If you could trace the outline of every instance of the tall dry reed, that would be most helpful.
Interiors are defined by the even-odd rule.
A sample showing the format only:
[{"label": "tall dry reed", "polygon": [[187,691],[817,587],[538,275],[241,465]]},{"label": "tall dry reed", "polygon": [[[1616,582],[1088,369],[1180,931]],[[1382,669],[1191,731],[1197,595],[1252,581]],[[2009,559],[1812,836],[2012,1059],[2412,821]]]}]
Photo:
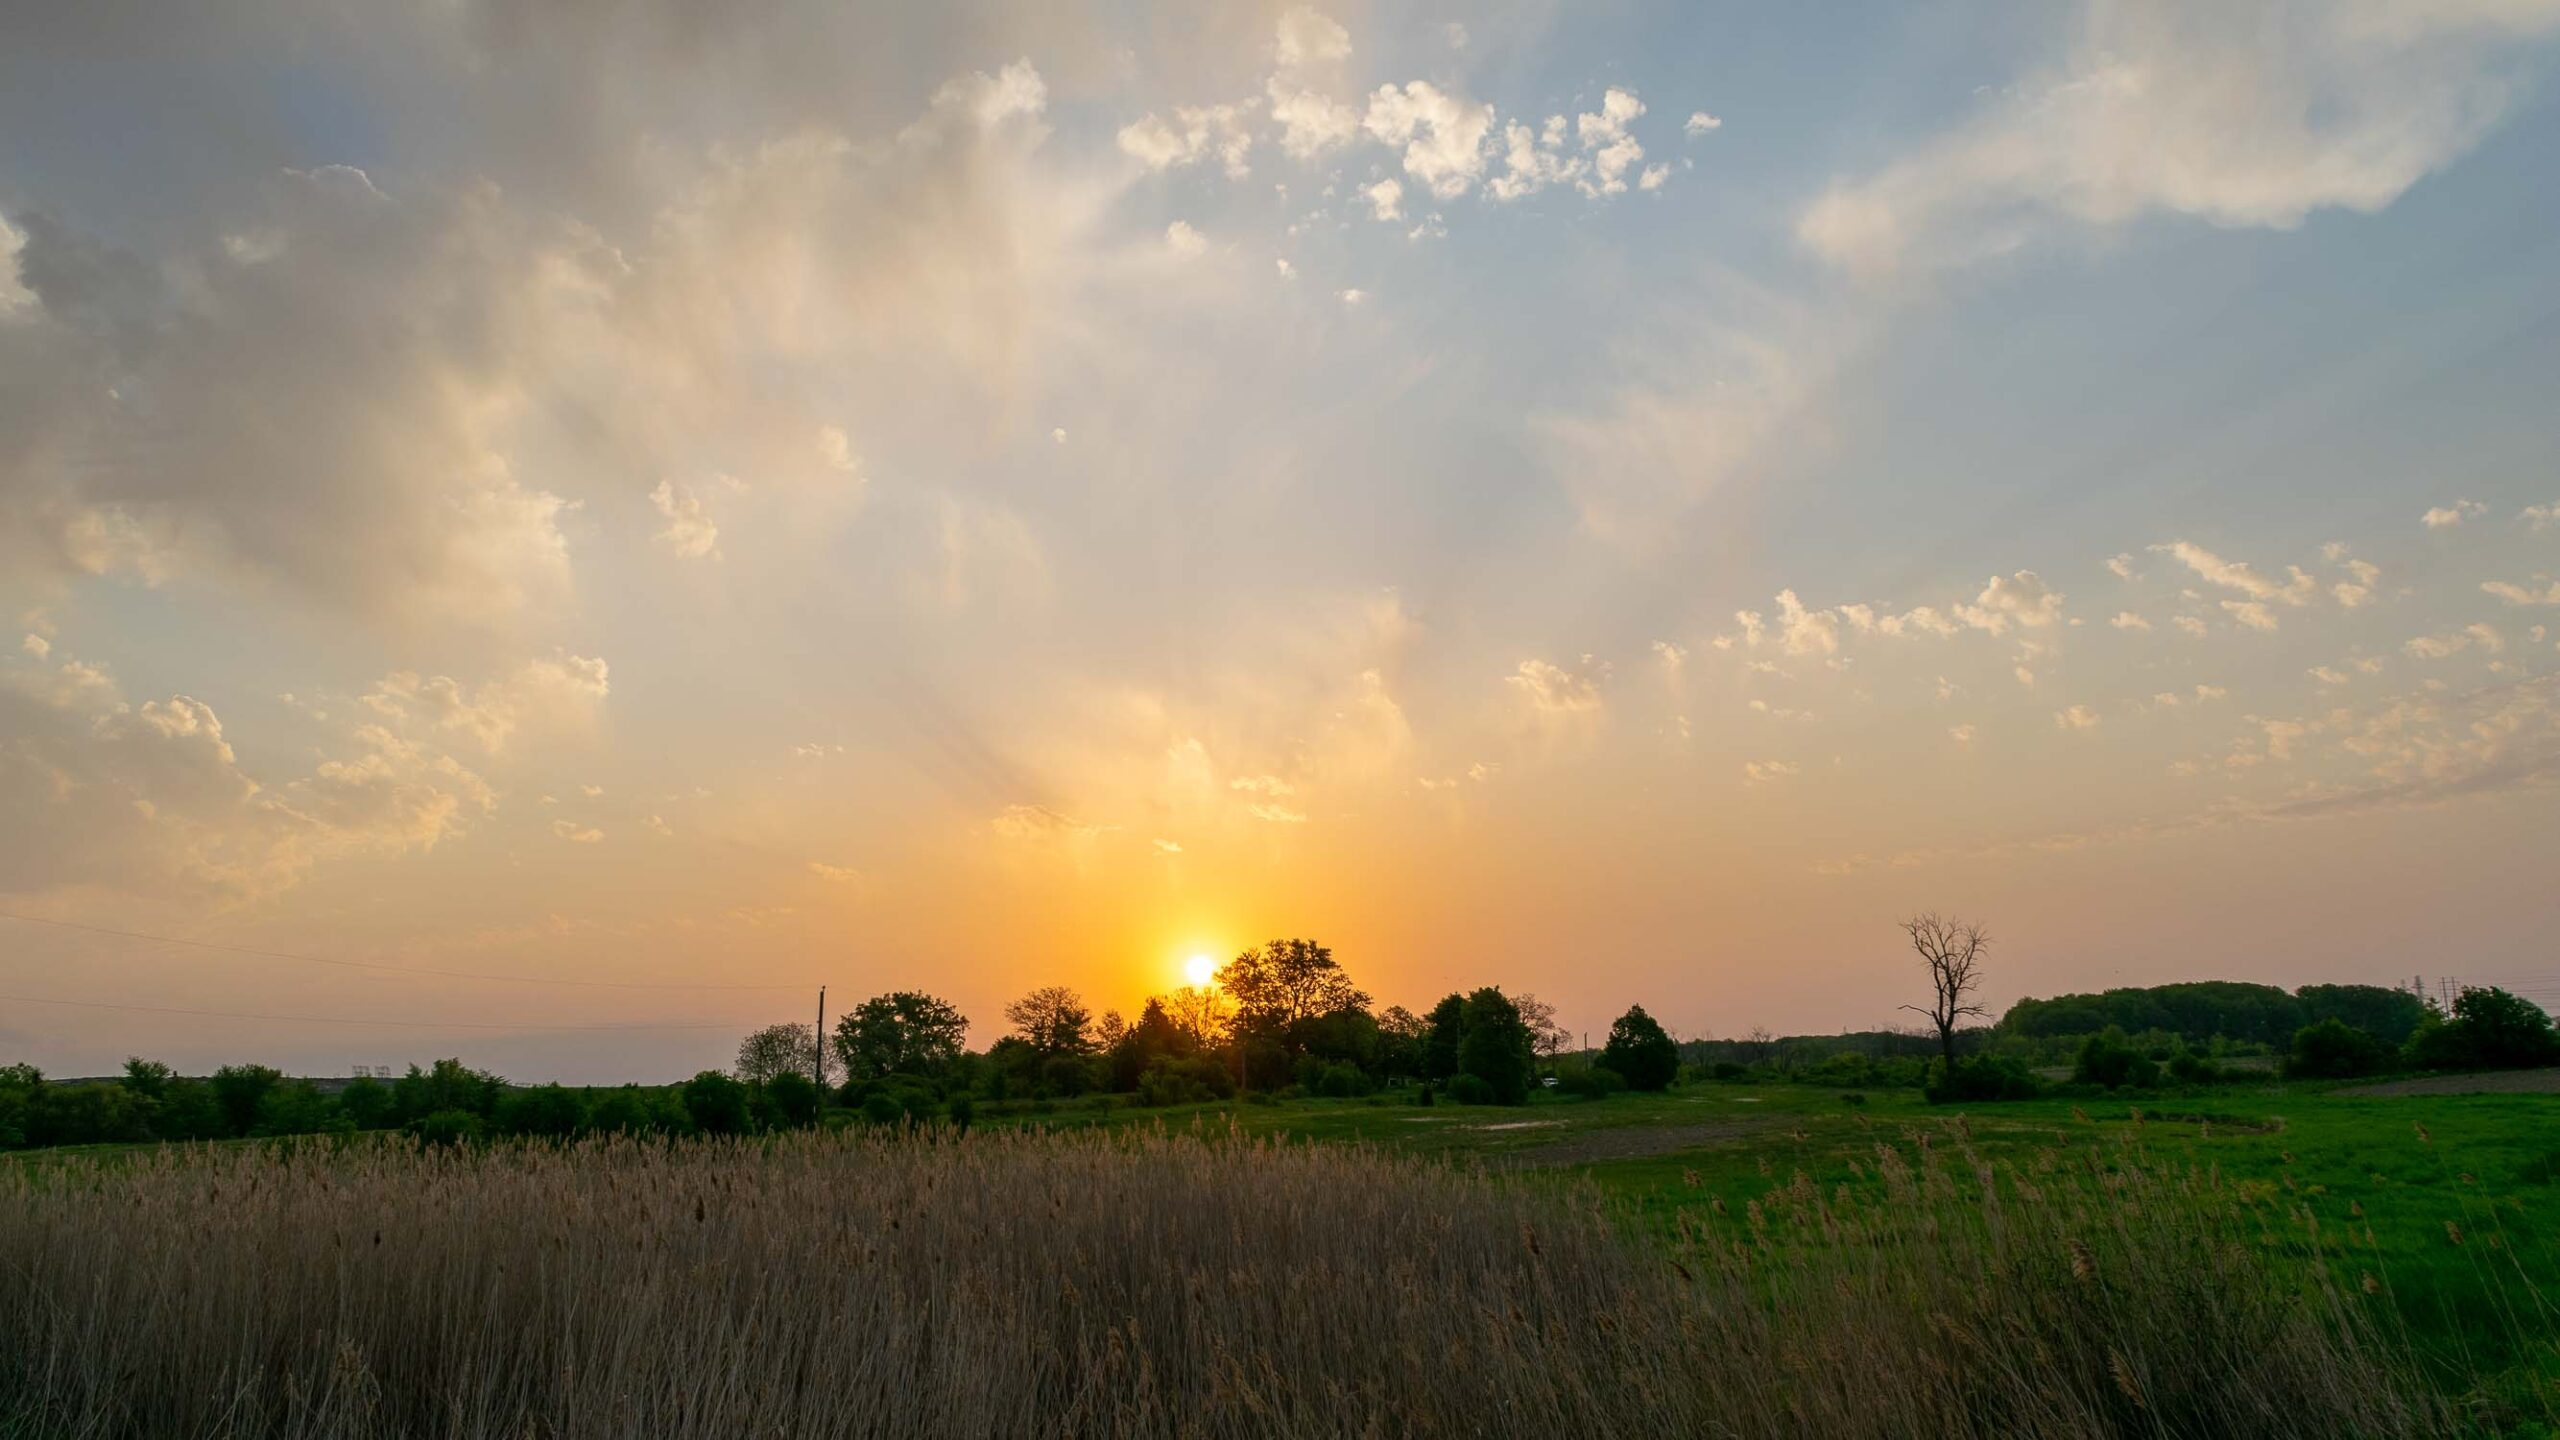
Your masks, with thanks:
[{"label": "tall dry reed", "polygon": [[2198,1178],[2109,1170],[2021,1177],[1887,1151],[1859,1184],[1827,1195],[1800,1181],[1723,1218],[1702,1202],[1682,1212],[1680,1240],[1631,1239],[1599,1202],[1347,1149],[1176,1135],[979,1134],[964,1138],[850,1136],[668,1145],[621,1140],[428,1152],[401,1147],[169,1150],[110,1167],[0,1170],[0,1434],[31,1436],[904,1436],[1091,1435],[2328,1436],[2434,1434],[2441,1422],[2349,1296],[2277,1280],[2256,1260],[2248,1215]]}]

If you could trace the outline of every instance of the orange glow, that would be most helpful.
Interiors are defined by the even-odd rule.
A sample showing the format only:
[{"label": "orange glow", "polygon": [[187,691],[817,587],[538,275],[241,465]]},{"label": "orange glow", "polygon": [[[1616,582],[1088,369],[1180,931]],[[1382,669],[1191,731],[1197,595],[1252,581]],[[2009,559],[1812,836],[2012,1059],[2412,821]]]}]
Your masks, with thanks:
[{"label": "orange glow", "polygon": [[1218,962],[1212,954],[1201,952],[1192,954],[1183,964],[1185,983],[1197,988],[1211,988],[1214,984]]}]

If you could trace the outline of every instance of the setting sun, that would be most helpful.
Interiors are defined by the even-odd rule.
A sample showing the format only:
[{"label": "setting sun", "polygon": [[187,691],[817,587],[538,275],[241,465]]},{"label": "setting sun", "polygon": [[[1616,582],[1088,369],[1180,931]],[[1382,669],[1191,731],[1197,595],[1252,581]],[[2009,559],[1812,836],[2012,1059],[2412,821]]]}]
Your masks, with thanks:
[{"label": "setting sun", "polygon": [[1191,955],[1184,963],[1184,972],[1186,983],[1194,987],[1206,988],[1214,984],[1217,962],[1213,955],[1203,952]]}]

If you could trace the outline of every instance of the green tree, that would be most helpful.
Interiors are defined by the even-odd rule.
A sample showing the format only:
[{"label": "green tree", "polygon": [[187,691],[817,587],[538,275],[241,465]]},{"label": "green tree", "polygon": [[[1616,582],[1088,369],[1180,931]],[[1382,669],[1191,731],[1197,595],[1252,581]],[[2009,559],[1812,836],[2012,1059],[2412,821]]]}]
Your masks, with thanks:
[{"label": "green tree", "polygon": [[497,1113],[498,1127],[510,1134],[566,1139],[579,1133],[586,1123],[586,1107],[577,1093],[555,1083],[511,1091],[500,1102]]},{"label": "green tree", "polygon": [[273,1085],[261,1097],[252,1134],[263,1136],[284,1136],[351,1132],[354,1127],[337,1101],[307,1081],[298,1080]]},{"label": "green tree", "polygon": [[2332,1017],[2301,1028],[2294,1035],[2283,1071],[2292,1078],[2341,1079],[2373,1075],[2388,1069],[2396,1057],[2395,1048],[2377,1036]]},{"label": "green tree", "polygon": [[357,1130],[381,1129],[391,1123],[393,1097],[390,1088],[369,1076],[360,1076],[351,1080],[339,1093],[339,1104]]},{"label": "green tree", "polygon": [[636,1085],[626,1085],[606,1092],[590,1106],[586,1120],[587,1133],[601,1135],[645,1135],[659,1127],[653,1109]]},{"label": "green tree", "polygon": [[171,1067],[163,1063],[139,1057],[129,1057],[124,1066],[124,1073],[121,1084],[146,1100],[157,1101],[164,1096],[168,1085],[175,1076]]},{"label": "green tree", "polygon": [[240,1136],[249,1134],[258,1123],[260,1107],[266,1096],[283,1078],[279,1071],[262,1064],[222,1066],[210,1079],[210,1086],[228,1135]]},{"label": "green tree", "polygon": [[1427,1018],[1421,1049],[1422,1074],[1427,1081],[1444,1081],[1459,1073],[1466,997],[1453,992],[1435,1005]]},{"label": "green tree", "polygon": [[1429,1022],[1401,1006],[1391,1006],[1377,1017],[1378,1037],[1378,1066],[1382,1075],[1391,1080],[1402,1077],[1420,1077],[1424,1072],[1424,1048],[1431,1030]]},{"label": "green tree", "polygon": [[2410,1037],[2405,1053],[2416,1068],[2447,1070],[2483,1070],[2532,1068],[2560,1063],[2560,1039],[2548,1014],[2531,1002],[2496,987],[2466,987],[2456,998],[2449,1016],[2430,1011]]},{"label": "green tree", "polygon": [[1496,1103],[1514,1105],[1526,1102],[1532,1073],[1534,1036],[1514,1005],[1497,987],[1483,987],[1466,997],[1461,1017],[1462,1033],[1459,1048],[1459,1073],[1475,1077],[1485,1085]]},{"label": "green tree", "polygon": [[820,1118],[822,1096],[814,1080],[806,1073],[785,1070],[768,1081],[765,1088],[782,1123],[794,1127],[808,1127],[816,1124]]},{"label": "green tree", "polygon": [[1662,1091],[1676,1078],[1678,1070],[1678,1047],[1661,1025],[1639,1005],[1630,1007],[1612,1026],[1599,1063],[1622,1077],[1630,1088],[1642,1091]]},{"label": "green tree", "polygon": [[393,1086],[395,1115],[406,1124],[440,1110],[462,1111],[485,1119],[493,1115],[506,1084],[495,1074],[471,1069],[457,1058],[447,1057],[424,1070],[413,1064]]},{"label": "green tree", "polygon": [[850,1082],[856,1083],[896,1074],[932,1076],[944,1071],[959,1057],[969,1021],[947,1002],[921,992],[895,992],[870,999],[840,1019],[834,1041]]},{"label": "green tree", "polygon": [[722,1071],[706,1070],[698,1074],[682,1086],[683,1106],[695,1129],[705,1134],[729,1135],[745,1133],[749,1117],[748,1092],[742,1084]]},{"label": "green tree", "polygon": [[2137,1088],[2148,1088],[2158,1083],[2159,1071],[2157,1064],[2131,1046],[2120,1028],[2110,1027],[2098,1034],[2088,1037],[2075,1061],[2073,1076],[2074,1082],[2099,1085],[2111,1090],[2130,1085]]}]

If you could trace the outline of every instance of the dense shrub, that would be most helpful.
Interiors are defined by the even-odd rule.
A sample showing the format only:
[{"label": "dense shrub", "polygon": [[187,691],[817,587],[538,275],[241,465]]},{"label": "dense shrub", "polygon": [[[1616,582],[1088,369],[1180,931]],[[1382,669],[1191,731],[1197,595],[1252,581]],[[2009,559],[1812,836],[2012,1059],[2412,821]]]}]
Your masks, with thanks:
[{"label": "dense shrub", "polygon": [[2381,1073],[2391,1068],[2397,1057],[2392,1047],[2379,1037],[2346,1024],[2334,1017],[2296,1031],[2283,1070],[2289,1078],[2330,1079],[2353,1078]]},{"label": "dense shrub", "polygon": [[2560,1041],[2549,1015],[2530,1001],[2495,987],[2465,988],[2456,998],[2449,1016],[2431,1009],[2412,1034],[2404,1052],[2413,1068],[2437,1070],[2489,1070],[2531,1068],[2560,1064]]},{"label": "dense shrub", "polygon": [[1459,1049],[1459,1071],[1482,1081],[1495,1104],[1518,1105],[1527,1100],[1533,1069],[1533,1037],[1517,1008],[1498,988],[1484,987],[1467,996],[1461,1016],[1462,1032]]},{"label": "dense shrub", "polygon": [[901,1123],[906,1118],[906,1110],[893,1095],[883,1092],[874,1092],[865,1099],[860,1108],[865,1121],[874,1126],[889,1126]]},{"label": "dense shrub", "polygon": [[2123,1087],[2150,1088],[2158,1083],[2160,1073],[2158,1064],[2130,1046],[2120,1030],[2111,1027],[2084,1040],[2074,1065],[2072,1076],[2073,1083],[2097,1085],[2111,1090]]},{"label": "dense shrub", "polygon": [[1596,1099],[1623,1092],[1628,1088],[1628,1081],[1616,1070],[1602,1065],[1589,1065],[1565,1070],[1558,1078],[1557,1088],[1560,1093],[1579,1099]]},{"label": "dense shrub", "polygon": [[763,1087],[781,1123],[795,1127],[814,1125],[819,1117],[822,1097],[814,1080],[794,1070],[776,1073]]},{"label": "dense shrub", "polygon": [[1972,1103],[2033,1098],[2042,1089],[2033,1074],[2021,1063],[2004,1057],[1967,1056],[1958,1058],[1951,1067],[1942,1060],[1933,1062],[1922,1091],[1930,1104]]},{"label": "dense shrub", "polygon": [[448,1109],[432,1112],[411,1122],[408,1128],[421,1142],[431,1146],[453,1146],[480,1139],[484,1132],[483,1122],[478,1115],[462,1110]]},{"label": "dense shrub", "polygon": [[1448,1080],[1446,1092],[1451,1103],[1466,1105],[1488,1105],[1496,1103],[1499,1098],[1490,1083],[1475,1074],[1462,1072]]},{"label": "dense shrub", "polygon": [[750,1126],[747,1088],[722,1070],[704,1070],[686,1082],[682,1090],[683,1105],[695,1128],[706,1135],[730,1135],[745,1133]]}]

